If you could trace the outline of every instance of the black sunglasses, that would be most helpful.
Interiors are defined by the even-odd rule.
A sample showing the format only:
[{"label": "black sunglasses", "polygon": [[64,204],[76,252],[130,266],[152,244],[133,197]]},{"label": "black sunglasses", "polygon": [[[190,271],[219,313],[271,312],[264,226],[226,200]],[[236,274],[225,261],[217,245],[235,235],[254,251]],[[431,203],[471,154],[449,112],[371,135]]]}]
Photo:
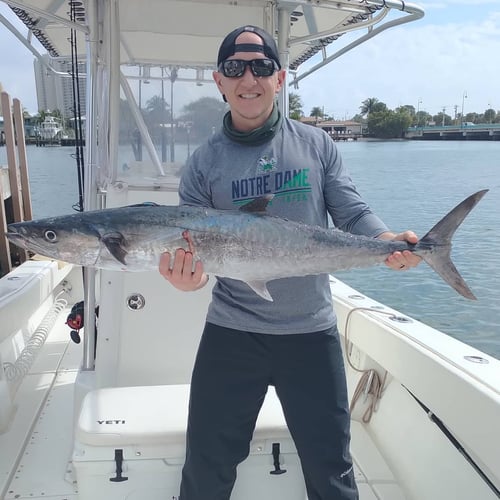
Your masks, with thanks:
[{"label": "black sunglasses", "polygon": [[233,78],[242,77],[246,71],[246,67],[249,66],[254,76],[261,77],[269,77],[278,69],[277,64],[271,59],[264,58],[264,59],[245,60],[235,59],[229,59],[222,62],[219,66],[219,70],[225,77]]}]

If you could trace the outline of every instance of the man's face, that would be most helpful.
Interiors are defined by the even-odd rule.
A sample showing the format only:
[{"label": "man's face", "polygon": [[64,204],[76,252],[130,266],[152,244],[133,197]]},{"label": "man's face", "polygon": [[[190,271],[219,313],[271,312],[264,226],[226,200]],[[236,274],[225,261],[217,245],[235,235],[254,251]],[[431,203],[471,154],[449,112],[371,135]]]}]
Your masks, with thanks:
[{"label": "man's face", "polygon": [[[286,70],[276,70],[271,76],[265,77],[254,76],[249,66],[246,66],[244,74],[240,77],[229,78],[217,71],[213,72],[213,77],[220,91],[224,95],[231,109],[231,115],[234,128],[240,131],[250,131],[263,125],[272,112],[275,96],[281,90],[285,77]],[[249,43],[262,45],[263,41],[257,34],[250,32],[243,32],[236,39],[237,44]],[[237,52],[227,60],[233,59],[250,60],[268,58],[261,52]]]}]

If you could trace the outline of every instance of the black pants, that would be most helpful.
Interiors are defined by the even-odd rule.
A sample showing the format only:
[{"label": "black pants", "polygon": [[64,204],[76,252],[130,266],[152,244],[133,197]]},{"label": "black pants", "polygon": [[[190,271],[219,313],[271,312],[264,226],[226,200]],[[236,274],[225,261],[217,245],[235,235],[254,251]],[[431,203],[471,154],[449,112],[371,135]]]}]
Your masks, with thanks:
[{"label": "black pants", "polygon": [[266,335],[228,329],[207,323],[200,343],[192,378],[187,440],[186,461],[183,469],[180,500],[229,500],[236,477],[236,466],[247,457],[257,417],[269,385],[274,385],[283,408],[287,424],[298,451],[304,475],[309,500],[358,500],[349,450],[350,426],[345,375],[338,332],[334,329],[316,333],[285,335]]}]

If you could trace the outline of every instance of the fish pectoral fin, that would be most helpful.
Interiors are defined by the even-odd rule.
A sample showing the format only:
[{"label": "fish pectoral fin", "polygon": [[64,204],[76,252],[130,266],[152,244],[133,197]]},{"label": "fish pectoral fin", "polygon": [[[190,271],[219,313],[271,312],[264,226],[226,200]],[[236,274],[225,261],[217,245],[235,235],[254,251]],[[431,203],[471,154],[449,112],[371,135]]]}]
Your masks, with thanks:
[{"label": "fish pectoral fin", "polygon": [[126,265],[125,257],[128,253],[126,249],[126,240],[122,233],[117,232],[113,232],[104,234],[101,238],[102,243],[103,243],[114,258],[124,265]]},{"label": "fish pectoral fin", "polygon": [[263,281],[258,280],[254,281],[246,282],[249,287],[257,294],[264,299],[268,301],[273,302],[273,299],[269,292],[267,288],[267,281]]}]

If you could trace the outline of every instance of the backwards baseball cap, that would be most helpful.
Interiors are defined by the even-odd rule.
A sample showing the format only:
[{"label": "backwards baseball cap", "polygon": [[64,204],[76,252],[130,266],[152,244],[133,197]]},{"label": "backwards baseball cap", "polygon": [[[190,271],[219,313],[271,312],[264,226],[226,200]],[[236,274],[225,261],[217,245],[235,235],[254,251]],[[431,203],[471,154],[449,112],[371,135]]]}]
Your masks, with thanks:
[{"label": "backwards baseball cap", "polygon": [[[279,58],[279,52],[275,41],[269,33],[259,27],[248,25],[236,29],[229,33],[224,39],[219,49],[217,62],[217,66],[233,55],[237,52],[261,52],[268,58],[274,60],[281,70],[281,64]],[[235,41],[239,35],[244,32],[251,32],[256,34],[263,40],[263,45],[250,43],[237,44]]]}]

